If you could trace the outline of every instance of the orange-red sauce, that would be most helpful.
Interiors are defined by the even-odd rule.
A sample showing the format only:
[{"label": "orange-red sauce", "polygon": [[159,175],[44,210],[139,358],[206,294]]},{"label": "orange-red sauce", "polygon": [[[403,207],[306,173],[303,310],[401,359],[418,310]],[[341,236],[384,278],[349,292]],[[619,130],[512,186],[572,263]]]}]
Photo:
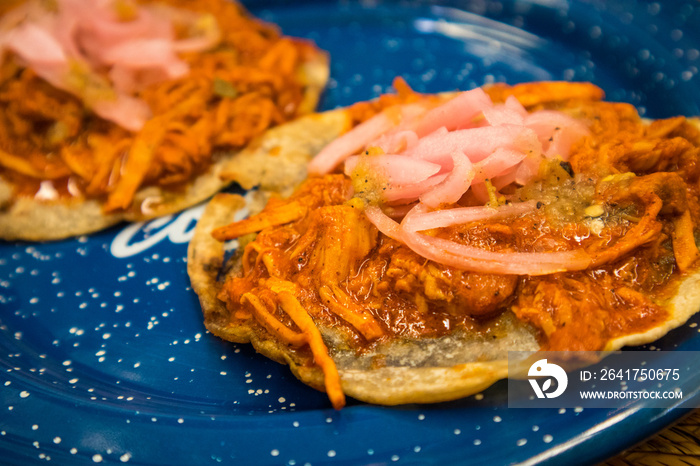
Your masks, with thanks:
[{"label": "orange-red sauce", "polygon": [[[292,292],[318,324],[346,328],[350,345],[360,351],[383,339],[432,337],[444,335],[460,328],[479,333],[490,329],[492,318],[507,311],[535,329],[544,350],[602,350],[610,339],[652,328],[669,318],[663,303],[681,276],[697,267],[698,260],[681,272],[674,254],[680,219],[687,211],[695,233],[700,219],[699,189],[700,132],[684,119],[664,120],[645,127],[630,105],[575,101],[577,116],[588,122],[593,134],[575,146],[569,165],[553,164],[544,168],[538,181],[520,189],[509,189],[512,200],[538,199],[542,208],[517,218],[439,229],[431,234],[492,251],[538,252],[583,249],[591,255],[594,265],[587,270],[539,276],[492,275],[459,270],[424,259],[400,243],[379,233],[362,215],[362,203],[349,198],[350,179],[340,174],[310,179],[288,201],[275,201],[275,210],[286,203],[305,207],[297,219],[263,229],[245,248],[243,258],[244,274],[225,282],[220,297],[232,312],[232,319],[254,319],[256,311],[240,298],[249,292],[262,297],[266,311],[294,330],[294,325],[276,302],[275,294],[282,289]],[[525,99],[536,105],[567,107],[563,102],[538,101],[529,93]],[[259,216],[273,216],[269,205]]]}]

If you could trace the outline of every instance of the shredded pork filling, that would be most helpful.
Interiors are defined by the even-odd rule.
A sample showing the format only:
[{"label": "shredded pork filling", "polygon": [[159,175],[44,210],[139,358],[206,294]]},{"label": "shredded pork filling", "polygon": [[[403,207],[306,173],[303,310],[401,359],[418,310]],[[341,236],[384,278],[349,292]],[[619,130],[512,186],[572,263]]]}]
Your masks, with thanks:
[{"label": "shredded pork filling", "polygon": [[138,188],[153,185],[176,189],[208,169],[218,151],[239,149],[269,128],[311,110],[304,105],[304,65],[321,53],[309,43],[281,36],[274,27],[251,18],[237,3],[226,0],[204,0],[195,2],[180,0],[123,0],[85,4],[79,0],[27,1],[0,15],[0,151],[0,176],[11,183],[17,195],[47,197],[86,197],[104,199],[106,212],[128,208]]},{"label": "shredded pork filling", "polygon": [[[662,305],[678,278],[697,266],[696,226],[700,215],[698,172],[700,133],[690,122],[677,118],[646,125],[629,105],[603,103],[592,97],[551,102],[551,87],[526,85],[512,88],[498,87],[490,91],[496,102],[514,94],[531,109],[555,107],[572,113],[589,128],[589,134],[573,142],[568,163],[556,157],[543,161],[537,172],[523,187],[513,182],[491,193],[488,198],[502,200],[484,210],[483,201],[468,192],[455,201],[417,212],[413,225],[438,221],[437,226],[420,232],[432,255],[407,241],[405,211],[358,191],[356,180],[339,172],[309,178],[289,199],[272,201],[260,214],[214,231],[215,238],[223,240],[258,232],[243,250],[243,274],[226,280],[219,297],[231,311],[231,321],[254,321],[290,347],[301,348],[312,339],[289,311],[303,309],[318,326],[345,329],[348,344],[360,353],[387,339],[438,337],[456,331],[483,332],[497,315],[509,311],[536,331],[543,350],[601,350],[613,338],[650,329],[669,317]],[[458,246],[480,251],[486,261],[537,259],[527,272],[514,272],[509,264],[493,266],[488,273],[466,261],[452,261]],[[315,360],[323,369],[330,394],[338,382],[327,349],[310,346]],[[542,271],[552,254],[575,254],[585,258],[585,266]],[[332,397],[338,405],[337,391]]]}]

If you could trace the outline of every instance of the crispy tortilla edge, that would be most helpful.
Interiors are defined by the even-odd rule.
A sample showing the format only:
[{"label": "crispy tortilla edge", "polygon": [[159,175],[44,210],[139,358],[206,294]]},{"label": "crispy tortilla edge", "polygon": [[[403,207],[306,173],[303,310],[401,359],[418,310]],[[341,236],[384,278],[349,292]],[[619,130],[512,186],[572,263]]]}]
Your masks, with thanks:
[{"label": "crispy tortilla edge", "polygon": [[660,325],[643,332],[627,335],[610,340],[604,349],[607,351],[614,351],[626,346],[637,346],[653,342],[664,336],[670,331],[683,325],[695,314],[700,311],[700,270],[696,270],[683,277],[672,297],[661,304],[669,313],[669,319],[665,321]]},{"label": "crispy tortilla edge", "polygon": [[245,206],[245,200],[240,195],[221,193],[213,197],[206,207],[195,228],[193,237],[188,246],[187,257],[187,270],[193,290],[197,294],[202,309],[205,326],[210,333],[222,339],[236,343],[250,343],[261,354],[277,362],[289,365],[296,377],[323,392],[324,381],[322,372],[312,365],[312,358],[304,353],[294,354],[282,343],[273,338],[266,338],[260,335],[250,326],[237,326],[230,323],[230,314],[224,303],[216,297],[224,284],[220,275],[224,265],[225,245],[212,237],[210,233],[215,228],[229,223],[234,213]]}]

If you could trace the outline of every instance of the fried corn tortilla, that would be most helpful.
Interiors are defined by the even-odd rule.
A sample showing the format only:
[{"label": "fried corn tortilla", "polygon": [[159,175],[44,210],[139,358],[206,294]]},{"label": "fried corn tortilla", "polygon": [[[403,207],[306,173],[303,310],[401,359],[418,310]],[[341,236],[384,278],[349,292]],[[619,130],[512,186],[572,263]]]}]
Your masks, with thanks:
[{"label": "fried corn tortilla", "polygon": [[[59,0],[52,8],[37,0],[31,0],[0,12],[0,105],[4,110],[0,118],[0,238],[10,240],[54,240],[98,231],[122,221],[141,221],[173,213],[205,200],[234,181],[230,167],[248,146],[254,147],[268,129],[314,111],[328,78],[328,56],[310,43],[280,35],[275,26],[256,20],[237,3],[226,0],[187,1],[123,1],[84,5],[73,0]],[[56,55],[34,53],[32,44],[42,39]],[[72,31],[73,43],[60,33],[63,29]],[[242,174],[242,182],[249,182],[250,175]]]},{"label": "fried corn tortilla", "polygon": [[[345,395],[362,401],[388,405],[449,401],[473,394],[508,376],[507,351],[608,351],[654,341],[682,324],[700,309],[700,272],[698,268],[698,164],[700,137],[697,121],[680,117],[652,122],[642,120],[630,105],[601,102],[602,93],[594,88],[568,83],[536,83],[511,87],[499,86],[486,90],[495,108],[516,107],[513,95],[529,113],[557,111],[585,125],[586,133],[572,142],[567,157],[538,155],[539,168],[526,183],[493,186],[499,178],[485,180],[487,209],[479,205],[477,174],[466,194],[449,206],[445,202],[428,212],[417,210],[430,196],[403,204],[380,199],[395,187],[387,176],[381,185],[366,164],[394,163],[373,145],[363,149],[366,157],[344,173],[312,174],[289,198],[273,198],[261,212],[232,224],[233,214],[245,204],[240,195],[220,194],[212,200],[199,221],[188,251],[188,274],[200,301],[208,330],[227,341],[252,344],[261,354],[287,365],[302,382],[327,393],[335,408],[343,407]],[[430,220],[452,209],[450,215],[477,215],[476,220],[436,225],[417,239],[409,225]],[[323,145],[292,138],[281,152],[327,155]],[[354,124],[358,113],[369,112],[359,120],[369,121],[378,109],[365,106],[345,110],[345,118]],[[431,255],[433,241],[454,252],[442,263]],[[240,245],[233,257],[224,261],[224,240],[239,238]],[[487,110],[482,115],[494,122],[504,115]],[[326,119],[323,114],[306,122],[313,127]],[[391,105],[379,113],[397,116]],[[335,119],[344,113],[340,110],[327,114]],[[538,113],[536,119],[547,116],[562,114]]]}]

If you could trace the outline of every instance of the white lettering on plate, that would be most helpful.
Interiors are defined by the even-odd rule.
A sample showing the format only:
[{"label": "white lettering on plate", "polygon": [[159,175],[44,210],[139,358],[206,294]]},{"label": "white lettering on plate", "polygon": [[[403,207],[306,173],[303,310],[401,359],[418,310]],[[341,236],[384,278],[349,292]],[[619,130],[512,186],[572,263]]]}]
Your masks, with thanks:
[{"label": "white lettering on plate", "polygon": [[[115,237],[110,247],[111,254],[117,258],[126,258],[142,253],[167,238],[171,242],[177,244],[189,242],[193,235],[196,222],[203,212],[205,206],[201,205],[185,210],[176,217],[172,215],[158,218],[148,222],[140,222],[128,226]],[[142,240],[133,240],[139,232],[146,233]]]}]

